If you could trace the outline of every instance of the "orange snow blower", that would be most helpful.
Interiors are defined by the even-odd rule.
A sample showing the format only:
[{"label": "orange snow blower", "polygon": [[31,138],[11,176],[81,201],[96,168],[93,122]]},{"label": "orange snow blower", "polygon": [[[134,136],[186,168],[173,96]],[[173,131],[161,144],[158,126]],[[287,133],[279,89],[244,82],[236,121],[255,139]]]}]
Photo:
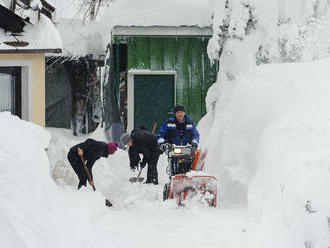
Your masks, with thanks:
[{"label": "orange snow blower", "polygon": [[216,177],[209,175],[202,171],[204,167],[205,159],[207,154],[207,150],[204,151],[198,150],[194,153],[190,145],[183,146],[171,145],[167,144],[166,152],[168,156],[168,163],[167,172],[170,177],[170,182],[165,184],[163,192],[163,200],[172,199],[176,199],[178,205],[180,206],[184,205],[184,201],[188,200],[190,201],[194,199],[200,202],[208,204],[209,206],[216,207],[217,203],[217,181]]}]

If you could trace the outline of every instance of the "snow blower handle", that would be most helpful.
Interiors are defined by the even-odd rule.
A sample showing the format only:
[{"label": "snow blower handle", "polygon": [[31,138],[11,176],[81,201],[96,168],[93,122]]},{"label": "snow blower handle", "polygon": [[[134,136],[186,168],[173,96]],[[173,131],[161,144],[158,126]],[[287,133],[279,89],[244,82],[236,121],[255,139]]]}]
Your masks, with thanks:
[{"label": "snow blower handle", "polygon": [[89,172],[87,167],[83,156],[83,152],[82,149],[78,148],[78,154],[80,157],[84,168],[86,172],[88,177],[88,181],[89,183],[92,187],[95,192],[96,190],[96,189],[94,185],[94,183]]},{"label": "snow blower handle", "polygon": [[157,125],[157,123],[156,121],[153,125],[152,129],[152,133],[154,133],[156,129]]}]

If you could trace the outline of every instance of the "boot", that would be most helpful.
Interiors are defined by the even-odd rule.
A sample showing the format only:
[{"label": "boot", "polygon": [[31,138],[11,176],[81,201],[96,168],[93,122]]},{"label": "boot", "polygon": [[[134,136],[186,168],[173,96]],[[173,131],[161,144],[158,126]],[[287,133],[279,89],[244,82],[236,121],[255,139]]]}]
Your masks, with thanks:
[{"label": "boot", "polygon": [[145,183],[146,184],[151,184],[151,183],[155,185],[158,185],[158,180],[153,178],[152,179],[148,178],[147,179]]},{"label": "boot", "polygon": [[80,181],[78,185],[78,190],[83,186],[87,187],[87,182],[84,182]]}]

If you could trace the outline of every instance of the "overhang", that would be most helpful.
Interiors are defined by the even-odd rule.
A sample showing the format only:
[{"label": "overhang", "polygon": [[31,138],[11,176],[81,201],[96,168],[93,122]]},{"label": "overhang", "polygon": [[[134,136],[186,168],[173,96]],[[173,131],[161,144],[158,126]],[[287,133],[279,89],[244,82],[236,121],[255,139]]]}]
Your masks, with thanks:
[{"label": "overhang", "polygon": [[0,54],[6,54],[29,53],[61,53],[62,51],[61,47],[56,49],[0,49]]},{"label": "overhang", "polygon": [[211,27],[187,26],[115,26],[112,30],[111,35],[113,41],[115,37],[130,36],[143,36],[164,37],[168,36],[183,37],[211,37],[213,32]]}]

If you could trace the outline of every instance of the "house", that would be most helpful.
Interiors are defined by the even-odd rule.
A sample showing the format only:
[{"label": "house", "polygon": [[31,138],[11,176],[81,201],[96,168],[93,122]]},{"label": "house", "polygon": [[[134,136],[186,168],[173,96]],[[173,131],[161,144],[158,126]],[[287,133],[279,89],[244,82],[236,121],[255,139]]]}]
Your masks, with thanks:
[{"label": "house", "polygon": [[123,130],[129,131],[140,125],[144,125],[150,129],[157,122],[157,130],[170,115],[175,104],[180,103],[184,105],[189,116],[197,123],[206,112],[205,99],[208,88],[216,81],[217,65],[211,65],[207,53],[207,44],[212,35],[211,20],[211,8],[208,1],[204,0],[187,2],[182,0],[160,1],[145,0],[141,1],[125,0],[127,1],[117,1],[110,6],[109,11],[104,17],[104,21],[110,25],[109,44],[109,58],[107,62],[109,69],[109,80],[104,89],[105,99],[105,121],[110,139],[117,140]]},{"label": "house", "polygon": [[41,1],[19,0],[13,1],[9,0],[0,2],[0,107],[0,111],[8,111],[24,120],[33,122],[41,126],[45,126],[45,53],[57,53],[61,52],[62,46],[62,41],[54,25],[51,20],[51,15],[55,8],[43,0]]}]

